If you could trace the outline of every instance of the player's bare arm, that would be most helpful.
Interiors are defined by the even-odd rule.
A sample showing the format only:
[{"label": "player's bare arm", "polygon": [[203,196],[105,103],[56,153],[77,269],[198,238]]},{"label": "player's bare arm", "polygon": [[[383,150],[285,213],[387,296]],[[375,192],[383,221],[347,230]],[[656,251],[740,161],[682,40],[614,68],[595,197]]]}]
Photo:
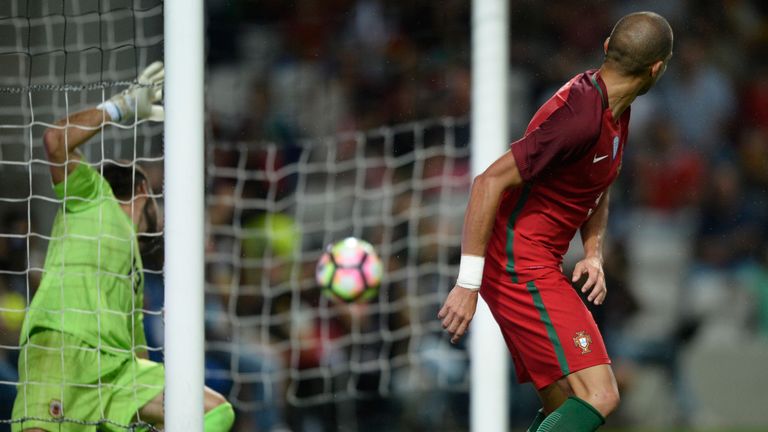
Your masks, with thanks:
[{"label": "player's bare arm", "polygon": [[580,229],[585,257],[576,264],[571,281],[576,282],[586,274],[587,279],[581,289],[582,293],[590,292],[587,299],[597,305],[603,304],[607,293],[607,289],[603,269],[603,254],[602,247],[608,218],[609,198],[609,191],[606,191],[605,195],[600,201],[591,216]]},{"label": "player's bare arm", "polygon": [[[462,257],[483,257],[490,237],[494,219],[503,192],[510,188],[520,186],[523,182],[512,152],[508,151],[498,159],[483,173],[474,179],[465,216],[462,237]],[[452,337],[451,342],[456,344],[466,332],[475,312],[479,287],[479,280],[476,286],[464,287],[459,280],[450,292],[443,306],[438,314],[438,318],[442,320],[442,325]]]},{"label": "player's bare arm", "polygon": [[71,173],[76,167],[81,158],[77,148],[86,142],[100,131],[104,122],[110,120],[109,115],[100,109],[93,108],[75,113],[66,118],[55,122],[55,126],[46,129],[43,138],[48,160],[52,163],[50,170],[54,184],[58,184],[65,180],[67,174]]},{"label": "player's bare arm", "polygon": [[164,80],[163,62],[157,61],[145,68],[135,84],[96,107],[77,112],[57,122],[45,131],[43,138],[49,161],[53,163],[50,168],[53,184],[61,183],[76,167],[81,158],[77,148],[86,142],[100,131],[106,122],[114,122],[126,124],[145,119],[161,122],[164,117],[163,107],[157,103],[162,99],[162,84]]},{"label": "player's bare arm", "polygon": [[469,202],[463,226],[462,241],[462,254],[467,255],[484,256],[492,228],[496,212],[503,192],[510,188],[521,186],[523,182],[512,152],[508,151],[474,179],[470,195]]}]

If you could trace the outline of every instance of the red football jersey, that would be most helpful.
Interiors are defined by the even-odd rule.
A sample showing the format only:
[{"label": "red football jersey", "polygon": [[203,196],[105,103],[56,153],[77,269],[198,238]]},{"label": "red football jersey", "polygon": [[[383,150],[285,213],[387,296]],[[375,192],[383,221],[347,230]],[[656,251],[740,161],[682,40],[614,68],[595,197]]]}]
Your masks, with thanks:
[{"label": "red football jersey", "polygon": [[618,174],[627,137],[630,114],[629,107],[616,121],[608,106],[606,86],[596,70],[591,70],[574,77],[554,94],[534,115],[523,138],[511,144],[511,149],[524,182],[524,186],[504,192],[496,217],[493,232],[486,254],[486,263],[497,271],[504,269],[516,283],[533,279],[544,270],[561,269],[562,258],[576,232],[594,211],[606,191]]}]

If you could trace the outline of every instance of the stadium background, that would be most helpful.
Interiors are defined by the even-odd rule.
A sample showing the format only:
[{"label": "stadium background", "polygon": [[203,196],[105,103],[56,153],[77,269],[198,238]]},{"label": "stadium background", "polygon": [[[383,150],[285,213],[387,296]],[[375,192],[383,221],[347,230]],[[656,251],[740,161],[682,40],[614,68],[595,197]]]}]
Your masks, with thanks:
[{"label": "stadium background", "polygon": [[[634,103],[630,139],[619,180],[614,186],[605,266],[609,291],[607,303],[594,311],[608,343],[624,400],[610,427],[642,426],[641,431],[685,426],[698,430],[768,430],[766,402],[768,351],[768,131],[768,7],[761,1],[578,1],[510,1],[510,128],[512,138],[519,136],[536,107],[568,77],[600,63],[602,41],[618,17],[635,10],[653,10],[667,17],[675,30],[675,55],[660,85]],[[217,287],[232,284],[233,259],[222,252],[238,241],[244,256],[275,255],[270,277],[249,273],[245,262],[237,279],[245,286],[271,284],[281,277],[281,259],[291,255],[295,221],[275,214],[265,223],[260,212],[237,212],[233,199],[257,201],[269,195],[290,196],[295,182],[283,171],[307,145],[323,152],[348,140],[322,138],[385,128],[394,138],[390,151],[405,156],[422,147],[412,130],[453,137],[457,151],[466,150],[471,87],[469,2],[455,0],[395,2],[373,0],[207,1],[207,137],[209,201],[208,304],[226,306],[209,310],[208,383],[238,399],[238,430],[258,430],[260,424],[297,430],[466,430],[468,411],[464,345],[455,356],[433,358],[438,370],[449,370],[454,381],[450,388],[430,387],[417,394],[379,391],[334,403],[333,391],[307,405],[295,388],[267,390],[269,378],[290,376],[272,350],[256,351],[254,370],[231,374],[232,341],[247,346],[250,339],[234,335],[222,322],[263,320],[263,303],[243,287],[235,300]],[[2,296],[2,419],[9,419],[19,312],[41,264],[46,242],[30,233],[47,233],[56,205],[36,200],[28,217],[26,203],[14,201],[30,190],[46,195],[45,166],[33,162],[29,172],[14,165],[0,164],[2,233],[18,234],[0,239],[0,288]],[[115,54],[114,68],[89,69],[92,60],[84,59],[70,76],[129,82],[139,67],[161,56],[162,41],[151,37],[161,30],[161,1],[122,2],[145,33],[115,25],[116,40],[98,38],[103,52],[121,53],[121,34],[127,34],[129,58]],[[65,106],[82,106],[102,100],[101,89],[70,92],[66,101],[60,86],[78,84],[66,79],[66,67],[39,72],[40,84],[60,87],[35,91],[37,117],[50,121],[63,115]],[[136,155],[149,165],[159,191],[162,184],[159,127],[143,124],[138,130],[111,130],[104,139],[119,143],[103,153]],[[41,147],[33,142],[44,129],[35,125],[20,151],[16,129],[0,129],[2,161],[42,158]],[[512,424],[523,429],[539,405],[530,389],[510,382]],[[2,98],[2,124],[19,124],[30,116],[26,94],[5,93]],[[460,153],[453,173],[451,219],[463,210],[462,193],[468,186],[465,159]],[[148,275],[146,289],[150,312],[159,310],[162,281],[157,271]],[[237,237],[226,227],[236,225],[261,233],[267,222],[278,235]],[[417,199],[398,200],[401,212],[420,211]],[[160,315],[150,313],[147,331],[159,335]],[[458,226],[453,233],[449,262],[458,252]],[[235,187],[246,173],[257,173],[244,190]],[[436,312],[439,295],[426,304],[424,313]],[[13,85],[13,69],[4,69],[4,85]],[[349,212],[340,196],[334,212]],[[428,287],[443,295],[451,286]],[[380,142],[365,136],[368,148]],[[335,235],[327,233],[316,239],[320,243]],[[450,284],[443,272],[437,280]],[[274,286],[290,285],[290,277]],[[266,326],[281,327],[279,319]],[[392,290],[394,296],[412,292]]]}]

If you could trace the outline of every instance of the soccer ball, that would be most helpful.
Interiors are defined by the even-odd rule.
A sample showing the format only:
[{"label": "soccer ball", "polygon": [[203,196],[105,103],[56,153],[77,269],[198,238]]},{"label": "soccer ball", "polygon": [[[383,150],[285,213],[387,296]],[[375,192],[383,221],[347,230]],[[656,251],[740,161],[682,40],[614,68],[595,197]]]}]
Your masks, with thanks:
[{"label": "soccer ball", "polygon": [[371,244],[363,240],[350,237],[333,244],[329,244],[316,265],[316,280],[326,294],[333,296],[348,302],[352,302],[360,300],[369,300],[375,296],[382,277],[383,269],[381,261]]}]

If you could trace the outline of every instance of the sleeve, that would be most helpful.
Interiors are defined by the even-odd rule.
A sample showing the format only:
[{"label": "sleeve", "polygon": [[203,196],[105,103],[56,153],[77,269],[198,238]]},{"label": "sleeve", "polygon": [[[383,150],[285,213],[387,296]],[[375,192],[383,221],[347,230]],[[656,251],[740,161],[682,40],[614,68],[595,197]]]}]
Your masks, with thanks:
[{"label": "sleeve", "polygon": [[524,181],[532,181],[545,170],[576,159],[581,156],[591,148],[599,137],[600,129],[601,113],[596,111],[593,107],[587,106],[583,110],[571,103],[566,103],[553,112],[537,127],[528,133],[521,139],[511,144],[511,150],[514,156],[519,171]]},{"label": "sleeve", "polygon": [[106,193],[109,189],[105,179],[94,169],[86,163],[80,163],[78,167],[66,176],[65,180],[57,184],[53,185],[54,192],[57,197],[63,201],[66,211],[71,212],[75,212],[89,207],[97,203],[98,199]]}]

